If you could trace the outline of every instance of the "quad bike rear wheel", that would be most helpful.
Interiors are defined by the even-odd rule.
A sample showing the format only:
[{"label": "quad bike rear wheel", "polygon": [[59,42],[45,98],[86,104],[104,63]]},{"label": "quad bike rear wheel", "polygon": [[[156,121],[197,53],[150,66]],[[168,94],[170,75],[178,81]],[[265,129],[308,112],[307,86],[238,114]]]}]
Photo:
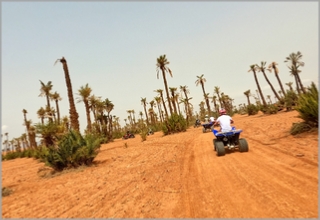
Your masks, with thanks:
[{"label": "quad bike rear wheel", "polygon": [[215,150],[216,152],[216,143],[217,139],[213,139],[214,152]]},{"label": "quad bike rear wheel", "polygon": [[240,138],[239,141],[239,151],[242,152],[248,152],[249,150],[248,144],[245,138]]},{"label": "quad bike rear wheel", "polygon": [[217,156],[224,156],[225,154],[225,150],[224,143],[221,141],[215,141],[215,146],[217,154]]}]

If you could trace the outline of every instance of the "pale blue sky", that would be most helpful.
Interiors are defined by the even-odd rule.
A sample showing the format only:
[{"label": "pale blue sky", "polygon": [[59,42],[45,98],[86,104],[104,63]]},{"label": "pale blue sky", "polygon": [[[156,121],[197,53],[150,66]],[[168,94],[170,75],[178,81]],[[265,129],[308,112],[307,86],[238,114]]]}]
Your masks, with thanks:
[{"label": "pale blue sky", "polygon": [[[57,91],[62,98],[60,109],[62,115],[69,115],[69,107],[64,74],[60,63],[53,65],[56,60],[64,56],[67,60],[75,98],[78,89],[88,83],[94,95],[111,100],[115,106],[111,113],[118,116],[123,124],[128,115],[127,110],[135,110],[137,116],[143,109],[140,100],[145,97],[149,103],[158,94],[153,90],[164,89],[162,76],[157,80],[156,59],[161,55],[166,54],[173,77],[167,77],[169,87],[188,86],[195,110],[199,112],[199,104],[203,99],[202,87],[194,85],[197,77],[203,74],[207,81],[205,85],[206,92],[213,94],[213,88],[218,85],[221,90],[235,100],[236,105],[247,102],[243,92],[250,89],[253,94],[257,88],[252,73],[248,73],[250,65],[266,61],[267,65],[275,60],[279,65],[280,76],[283,83],[295,82],[283,60],[291,53],[301,51],[305,65],[302,69],[301,77],[305,86],[310,85],[311,81],[318,83],[319,63],[319,5],[318,1],[282,2],[218,2],[214,1],[156,2],[149,1],[125,2],[2,2],[1,9],[2,64],[1,75],[1,101],[2,133],[9,132],[9,139],[20,136],[24,132],[22,108],[28,111],[27,117],[34,123],[40,122],[36,113],[39,108],[46,105],[46,99],[40,96],[40,80],[46,83],[52,80],[53,87],[52,92]],[[76,103],[81,131],[85,130],[86,122],[84,103]],[[265,94],[274,97],[261,73],[258,78]],[[279,87],[273,73],[267,74],[278,92]]]}]

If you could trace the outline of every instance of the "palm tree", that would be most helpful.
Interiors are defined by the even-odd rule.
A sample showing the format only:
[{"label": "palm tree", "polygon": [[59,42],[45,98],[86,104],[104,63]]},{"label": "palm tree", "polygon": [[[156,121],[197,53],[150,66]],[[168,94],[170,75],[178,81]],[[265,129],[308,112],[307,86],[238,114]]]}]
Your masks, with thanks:
[{"label": "palm tree", "polygon": [[251,105],[249,97],[251,94],[250,93],[250,89],[246,91],[245,90],[244,95],[247,97],[248,105]]},{"label": "palm tree", "polygon": [[132,115],[131,117],[132,110],[127,110],[128,115],[129,114],[128,118],[130,122],[131,126],[133,126]]},{"label": "palm tree", "polygon": [[112,117],[110,116],[110,112],[114,109],[114,105],[107,97],[104,102],[105,104],[105,109],[107,113],[108,125],[108,136],[110,140],[112,137]]},{"label": "palm tree", "polygon": [[191,117],[192,115],[192,113],[188,102],[189,102],[190,99],[189,99],[187,94],[191,93],[190,92],[186,85],[184,86],[180,86],[181,93],[182,92],[183,92],[185,96],[185,100],[187,103],[187,110],[186,115],[187,113],[187,118]]},{"label": "palm tree", "polygon": [[255,81],[257,85],[261,100],[262,100],[264,106],[267,106],[267,104],[265,100],[259,84],[256,73],[257,68],[256,65],[251,65],[249,70],[248,71],[248,72],[252,71],[254,74]]},{"label": "palm tree", "polygon": [[157,105],[160,118],[160,121],[163,122],[163,116],[161,106],[161,97],[158,96],[153,99],[155,100]]},{"label": "palm tree", "polygon": [[267,95],[267,99],[269,99],[269,104],[272,104],[271,96],[269,95]]},{"label": "palm tree", "polygon": [[278,64],[275,62],[271,62],[273,63],[269,64],[268,69],[269,72],[272,72],[272,68],[274,72],[278,82],[280,86],[281,90],[284,95],[286,94],[281,81],[279,75],[279,71],[277,67]]},{"label": "palm tree", "polygon": [[78,103],[81,102],[83,102],[85,106],[87,121],[87,130],[90,134],[92,130],[91,122],[90,111],[89,98],[91,94],[92,90],[88,85],[88,82],[85,86],[81,86],[79,90],[78,89],[78,94],[80,97],[78,99]]},{"label": "palm tree", "polygon": [[30,122],[29,124],[26,116],[27,112],[28,114],[27,110],[23,109],[22,111],[24,116],[24,125],[26,126],[27,134],[28,132],[29,141],[31,141],[30,134]]},{"label": "palm tree", "polygon": [[260,66],[256,64],[257,70],[260,72],[262,72],[266,80],[270,86],[270,87],[274,94],[276,98],[280,101],[280,99],[281,99],[271,83],[268,78],[266,74],[265,75],[266,66],[265,68],[266,63],[265,61],[261,61],[261,65]]},{"label": "palm tree", "polygon": [[175,91],[178,89],[175,87],[169,87],[169,88],[171,95],[171,99],[170,99],[174,108],[174,113],[177,113],[177,109],[175,101],[177,99],[173,98],[175,97]]},{"label": "palm tree", "polygon": [[8,138],[8,132],[5,133],[6,139],[6,153],[9,149],[9,145],[8,147],[9,143],[9,138],[8,140],[9,136]]},{"label": "palm tree", "polygon": [[62,100],[62,99],[59,94],[60,93],[54,92],[56,93],[51,94],[50,98],[55,101],[56,106],[57,118],[58,124],[60,124],[60,113],[59,106],[58,102]]},{"label": "palm tree", "polygon": [[219,103],[220,103],[220,108],[224,107],[222,104],[221,96],[220,95],[220,87],[216,86],[214,88],[214,93],[217,94]]},{"label": "palm tree", "polygon": [[294,83],[291,82],[287,82],[289,83],[284,83],[289,87],[290,91],[293,91],[292,84]]},{"label": "palm tree", "polygon": [[44,119],[46,112],[44,108],[43,107],[39,107],[41,108],[37,111],[38,118],[42,119],[41,120],[41,123],[44,124]]},{"label": "palm tree", "polygon": [[141,98],[141,104],[143,105],[146,118],[147,125],[148,123],[149,125],[148,113],[147,115],[146,106],[148,104],[146,100],[146,98]]},{"label": "palm tree", "polygon": [[69,112],[70,116],[71,128],[77,131],[79,131],[80,130],[79,125],[79,119],[78,121],[79,116],[76,110],[76,109],[73,96],[72,87],[71,81],[69,73],[66,59],[63,56],[62,59],[57,59],[57,61],[55,63],[58,61],[60,61],[62,63],[65,76],[65,78],[68,94],[69,105],[70,107]]},{"label": "palm tree", "polygon": [[197,78],[198,78],[195,82],[197,87],[200,83],[201,84],[203,93],[206,103],[208,110],[208,114],[212,114],[211,113],[209,102],[208,96],[207,96],[204,88],[204,84],[206,81],[206,80],[203,76],[205,75],[203,74],[199,77],[198,75]]},{"label": "palm tree", "polygon": [[[170,69],[166,66],[170,63],[166,58],[166,55],[163,55],[158,58],[157,59],[157,65],[156,63],[157,69],[157,78],[159,78],[159,68],[162,72],[162,74],[164,82],[166,94],[169,106],[170,113],[172,116],[172,108],[170,100],[168,87],[166,77],[166,72],[168,72],[172,78],[172,73]],[[167,115],[168,117],[168,114]]]},{"label": "palm tree", "polygon": [[131,111],[133,118],[133,123],[135,124],[136,123],[135,116],[135,112],[133,108]]},{"label": "palm tree", "polygon": [[41,93],[40,93],[39,97],[41,97],[45,96],[47,100],[47,107],[48,105],[50,109],[50,94],[51,96],[50,92],[53,86],[51,81],[50,81],[46,84],[45,84],[40,80],[39,80],[41,84],[41,88],[40,89]]},{"label": "palm tree", "polygon": [[93,113],[95,122],[97,121],[96,108],[97,103],[98,103],[101,98],[102,97],[97,97],[94,95],[92,95],[88,97],[89,105],[90,109],[92,112]]},{"label": "palm tree", "polygon": [[217,104],[217,96],[213,95],[212,99],[212,103],[213,101],[215,111],[218,112],[219,110],[219,106]]},{"label": "palm tree", "polygon": [[167,119],[169,117],[168,114],[167,110],[163,96],[163,90],[161,89],[157,89],[159,90],[155,90],[155,92],[158,92],[160,97],[161,97],[163,107],[164,107],[165,112]]},{"label": "palm tree", "polygon": [[302,56],[301,52],[298,51],[297,53],[292,53],[288,56],[284,62],[290,62],[291,65],[287,67],[291,70],[290,71],[295,78],[296,82],[297,90],[299,94],[301,93],[300,90],[301,89],[303,93],[306,93],[305,89],[300,78],[299,73],[301,72],[299,69],[299,67],[303,67],[304,66],[304,62],[301,61]]}]

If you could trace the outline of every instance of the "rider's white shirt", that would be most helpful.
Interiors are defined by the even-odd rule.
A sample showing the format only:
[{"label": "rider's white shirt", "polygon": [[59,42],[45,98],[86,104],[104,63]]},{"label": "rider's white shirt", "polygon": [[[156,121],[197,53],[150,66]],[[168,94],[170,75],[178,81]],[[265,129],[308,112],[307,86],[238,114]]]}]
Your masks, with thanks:
[{"label": "rider's white shirt", "polygon": [[217,122],[219,122],[221,129],[222,132],[230,131],[232,130],[231,123],[232,118],[228,115],[222,115],[218,117],[216,121]]}]

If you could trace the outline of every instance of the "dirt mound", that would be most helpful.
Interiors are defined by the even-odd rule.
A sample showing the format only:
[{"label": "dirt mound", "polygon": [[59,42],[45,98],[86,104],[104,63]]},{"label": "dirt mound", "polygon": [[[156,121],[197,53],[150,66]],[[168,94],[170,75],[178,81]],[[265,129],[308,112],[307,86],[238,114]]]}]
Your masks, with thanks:
[{"label": "dirt mound", "polygon": [[291,136],[289,132],[292,123],[300,121],[297,112],[280,112],[276,115],[267,115],[259,114],[254,116],[234,115],[235,126],[242,129],[241,137],[246,138],[249,145],[249,152],[241,153],[237,151],[229,153],[222,157],[217,157],[213,149],[213,132],[202,133],[202,127],[195,128],[191,127],[183,133],[165,136],[160,131],[148,137],[143,143],[139,135],[132,139],[124,140],[119,139],[111,143],[103,145],[99,154],[96,158],[94,166],[60,173],[56,173],[35,160],[25,158],[2,162],[2,186],[13,190],[10,195],[2,198],[2,218],[9,218],[318,218],[318,133],[314,132]]}]

